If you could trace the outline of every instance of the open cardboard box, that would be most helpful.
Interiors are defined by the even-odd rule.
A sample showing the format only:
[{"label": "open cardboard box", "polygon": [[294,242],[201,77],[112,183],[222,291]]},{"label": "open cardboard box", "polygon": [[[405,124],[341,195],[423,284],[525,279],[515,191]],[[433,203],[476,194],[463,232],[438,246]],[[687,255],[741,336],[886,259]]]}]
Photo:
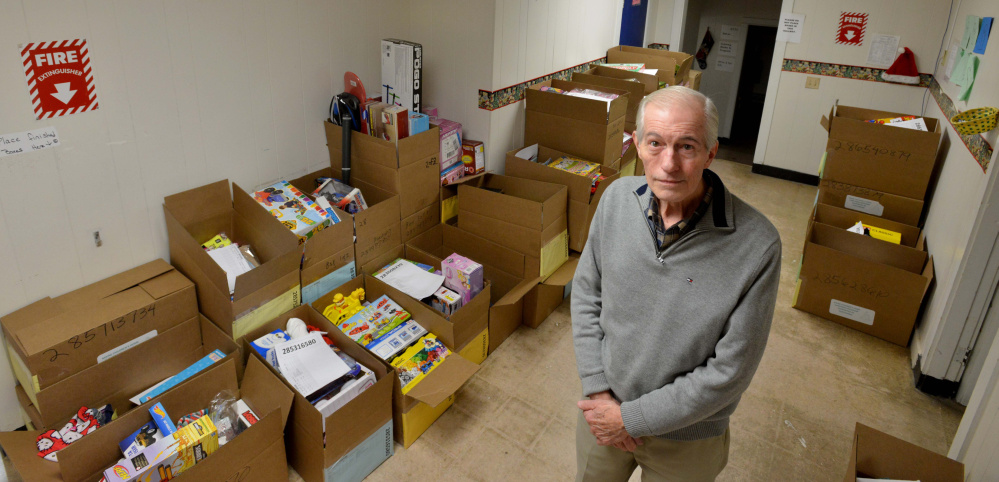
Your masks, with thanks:
[{"label": "open cardboard box", "polygon": [[932,166],[935,162],[942,133],[940,123],[936,118],[923,116],[928,131],[923,131],[868,122],[868,120],[899,117],[908,114],[838,105],[833,105],[828,116],[823,116],[819,124],[829,133],[829,138],[849,143],[855,149],[877,149],[876,146],[896,152],[895,156],[908,160],[906,166],[915,168],[921,173],[925,171],[925,164]]},{"label": "open cardboard box", "polygon": [[571,253],[566,263],[561,266],[550,276],[533,287],[524,298],[524,306],[523,323],[532,328],[537,328],[571,293],[572,283],[579,258],[579,254]]},{"label": "open cardboard box", "polygon": [[458,227],[471,233],[512,249],[526,256],[529,266],[523,278],[546,278],[568,259],[568,235],[567,210],[568,190],[564,185],[495,174],[487,173],[482,176],[464,180],[458,184]]},{"label": "open cardboard box", "polygon": [[858,221],[864,224],[896,232],[901,235],[901,245],[915,248],[921,240],[919,228],[862,213],[819,203],[814,206],[808,229],[810,229],[812,222],[822,223],[842,229],[847,229],[855,225]]},{"label": "open cardboard box", "polygon": [[[322,481],[326,470],[385,426],[392,421],[392,396],[394,373],[369,352],[345,335],[311,305],[303,305],[277,317],[249,334],[244,340],[244,350],[253,358],[269,368],[286,386],[294,395],[286,437],[289,462],[306,481]],[[320,328],[344,352],[375,373],[376,382],[342,407],[326,417],[272,367],[248,343],[276,329],[285,329],[288,319],[300,318],[308,324]],[[378,464],[392,454],[391,447],[375,447],[375,453],[384,454]]]},{"label": "open cardboard box", "polygon": [[171,390],[116,419],[58,452],[58,462],[50,462],[38,456],[35,441],[41,431],[20,431],[0,433],[0,442],[14,466],[25,480],[64,481],[98,481],[105,470],[123,457],[117,443],[151,420],[148,408],[159,401],[173,420],[198,410],[207,408],[215,395],[223,390],[230,390],[245,401],[261,420],[193,467],[179,475],[179,480],[287,480],[287,463],[285,457],[283,433],[292,400],[292,393],[257,360],[248,360],[241,385],[238,381],[237,357],[228,357]]},{"label": "open cardboard box", "polygon": [[688,73],[686,80],[682,85],[684,85],[694,90],[700,91],[699,90],[703,71],[691,70]]},{"label": "open cardboard box", "polygon": [[813,221],[806,239],[792,306],[901,346],[907,346],[925,294],[933,278],[933,262],[927,253],[922,239],[918,240],[915,247],[902,246],[849,232],[843,229]]},{"label": "open cardboard box", "polygon": [[908,153],[898,150],[833,139],[827,141],[827,150],[823,155],[819,170],[819,178],[865,187],[908,198],[923,199],[935,169],[935,159],[923,158],[912,159]]},{"label": "open cardboard box", "polygon": [[[588,237],[590,223],[600,199],[609,185],[621,176],[615,168],[603,166],[599,169],[605,177],[600,183],[595,193],[591,194],[591,180],[587,177],[574,174],[517,157],[520,148],[506,153],[505,173],[509,176],[563,185],[567,187],[568,207],[568,236],[570,249],[581,252]],[[538,160],[556,159],[564,156],[577,157],[539,144],[538,149]]]},{"label": "open cardboard box", "polygon": [[863,213],[912,226],[919,226],[924,206],[924,201],[900,196],[873,189],[825,179],[821,179],[816,199],[818,203],[825,204]]},{"label": "open cardboard box", "polygon": [[964,464],[941,455],[857,422],[855,430],[848,468],[843,482],[856,482],[858,476],[879,479],[910,480],[920,480],[926,482],[964,482]]},{"label": "open cardboard box", "polygon": [[[524,140],[525,145],[541,144],[588,159],[596,160],[603,164],[609,164],[621,157],[624,128],[629,101],[628,91],[595,85],[554,79],[533,85],[526,92],[526,106]],[[541,88],[548,86],[568,91],[577,88],[589,89],[619,95],[608,103],[604,101],[542,91]]]},{"label": "open cardboard box", "polygon": [[411,314],[411,318],[437,337],[452,353],[440,364],[406,394],[402,394],[399,379],[389,361],[379,360],[393,376],[393,405],[395,440],[408,448],[453,402],[455,392],[480,368],[477,364],[464,358],[459,347],[449,343],[448,337],[453,338],[453,329],[448,321],[434,314],[435,310],[409,297],[392,287],[366,274],[351,281],[313,303],[317,311],[323,309],[331,302],[335,292],[348,293],[362,286],[365,290],[365,299],[370,300],[386,295]]},{"label": "open cardboard box", "polygon": [[[399,219],[402,225],[401,238],[402,243],[439,222],[438,192],[440,185],[440,129],[434,125],[429,130],[394,142],[353,131],[351,139],[352,183],[364,192],[371,186],[399,196]],[[340,178],[342,159],[342,132],[340,127],[326,120],[325,124],[331,169]]]},{"label": "open cardboard box", "polygon": [[655,76],[636,72],[601,66],[597,66],[585,72],[572,74],[572,81],[587,84],[627,91],[629,93],[624,128],[624,132],[633,132],[636,127],[638,106],[644,97],[658,89],[658,81]]},{"label": "open cardboard box", "polygon": [[61,427],[63,423],[75,415],[81,406],[92,408],[110,403],[118,415],[131,411],[135,407],[128,399],[163,380],[180,372],[216,349],[237,360],[236,366],[241,372],[242,362],[238,345],[204,316],[196,316],[118,355],[44,388],[31,398],[22,386],[15,388],[22,406],[37,429],[52,429]]},{"label": "open cardboard box", "polygon": [[656,76],[660,81],[670,86],[680,84],[686,79],[694,60],[693,56],[685,53],[623,45],[618,45],[607,50],[607,63],[644,63],[647,69],[658,69]]},{"label": "open cardboard box", "polygon": [[[165,197],[164,208],[172,263],[196,285],[200,311],[235,340],[277,315],[299,305],[301,300],[300,277],[301,250],[295,236],[287,236],[288,230],[282,224],[273,222],[273,216],[262,209],[236,183],[231,186],[237,195],[231,196],[228,179]],[[219,233],[224,233],[233,241],[241,245],[249,244],[260,262],[260,266],[238,276],[235,281],[235,292],[230,295],[225,271],[208,255],[201,245]]]},{"label": "open cardboard box", "polygon": [[152,333],[163,333],[198,315],[194,284],[162,259],[158,259],[55,298],[47,297],[0,318],[13,371],[31,400],[37,403],[36,393],[97,364],[115,353],[141,341],[137,340]]}]

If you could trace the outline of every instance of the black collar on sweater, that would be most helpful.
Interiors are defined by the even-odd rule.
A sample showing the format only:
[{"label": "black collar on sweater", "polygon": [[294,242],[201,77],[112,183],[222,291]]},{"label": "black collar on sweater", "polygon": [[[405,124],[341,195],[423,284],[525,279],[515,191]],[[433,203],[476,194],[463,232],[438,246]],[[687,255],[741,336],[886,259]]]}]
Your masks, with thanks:
[{"label": "black collar on sweater", "polygon": [[[731,201],[729,198],[729,194],[722,181],[712,170],[705,169],[702,174],[710,182],[714,189],[712,200],[712,220],[715,228],[734,229],[734,214],[729,212],[731,209]],[[639,198],[644,198],[645,194],[652,195],[646,182],[634,191]]]}]

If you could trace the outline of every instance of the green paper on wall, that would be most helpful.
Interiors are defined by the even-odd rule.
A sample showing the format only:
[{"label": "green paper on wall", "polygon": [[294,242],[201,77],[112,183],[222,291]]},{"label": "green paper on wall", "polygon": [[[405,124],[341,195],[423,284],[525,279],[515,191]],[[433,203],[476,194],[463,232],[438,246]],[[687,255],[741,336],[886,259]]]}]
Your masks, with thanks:
[{"label": "green paper on wall", "polygon": [[979,60],[977,56],[969,53],[967,56],[967,60],[964,64],[964,69],[965,73],[963,76],[966,80],[959,97],[959,101],[966,101],[970,98],[970,93],[974,84],[975,78],[977,74],[977,69],[979,64]]},{"label": "green paper on wall", "polygon": [[979,34],[980,23],[981,19],[976,16],[970,15],[966,17],[966,24],[964,34],[961,45],[961,48],[965,50],[970,51],[974,48]]}]

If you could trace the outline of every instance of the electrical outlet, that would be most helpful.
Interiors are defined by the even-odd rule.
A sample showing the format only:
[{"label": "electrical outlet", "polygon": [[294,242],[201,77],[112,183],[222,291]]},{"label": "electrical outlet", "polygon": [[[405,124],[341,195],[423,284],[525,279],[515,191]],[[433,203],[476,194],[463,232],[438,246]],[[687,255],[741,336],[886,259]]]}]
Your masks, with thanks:
[{"label": "electrical outlet", "polygon": [[95,247],[101,247],[103,243],[102,239],[101,238],[100,230],[98,229],[93,232],[93,236],[95,244]]},{"label": "electrical outlet", "polygon": [[806,82],[805,87],[809,89],[818,89],[820,80],[818,77],[812,77],[810,76],[806,78]]}]

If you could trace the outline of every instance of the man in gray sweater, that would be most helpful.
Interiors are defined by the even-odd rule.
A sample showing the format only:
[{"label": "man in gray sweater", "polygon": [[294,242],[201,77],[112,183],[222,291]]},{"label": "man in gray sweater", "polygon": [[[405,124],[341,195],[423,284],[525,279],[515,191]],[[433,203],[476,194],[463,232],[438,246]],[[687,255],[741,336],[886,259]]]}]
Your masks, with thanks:
[{"label": "man in gray sweater", "polygon": [[600,201],[574,278],[571,307],[575,353],[583,390],[577,434],[577,480],[626,481],[638,465],[642,467],[644,480],[713,480],[728,462],[729,418],[751,380],[763,354],[773,316],[780,272],[781,244],[778,232],[763,215],[728,191],[718,176],[708,169],[717,151],[718,113],[713,103],[700,93],[683,87],[671,87],[649,94],[640,105],[635,139],[646,177],[625,177],[610,185]]}]

